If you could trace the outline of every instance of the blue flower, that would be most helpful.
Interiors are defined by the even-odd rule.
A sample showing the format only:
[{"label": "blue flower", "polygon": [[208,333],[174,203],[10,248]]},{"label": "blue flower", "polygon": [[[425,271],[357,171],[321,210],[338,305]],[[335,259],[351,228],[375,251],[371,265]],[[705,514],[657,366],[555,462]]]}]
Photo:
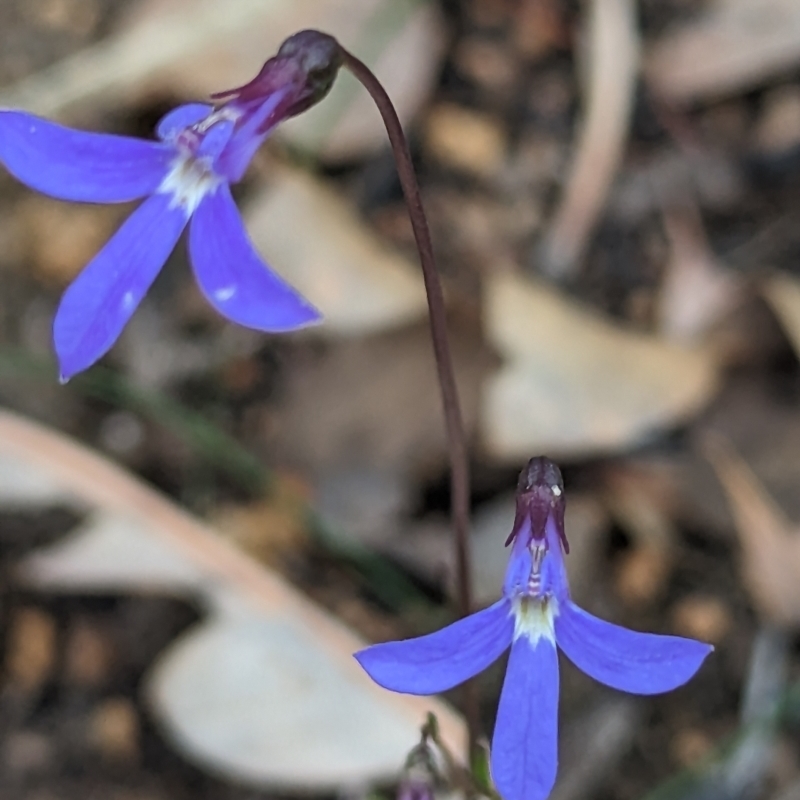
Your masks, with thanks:
[{"label": "blue flower", "polygon": [[371,646],[355,654],[360,664],[378,684],[392,691],[423,695],[446,691],[486,668],[511,646],[508,665],[497,714],[491,752],[492,777],[503,800],[544,800],[554,785],[557,768],[557,725],[559,674],[556,644],[584,673],[613,688],[637,694],[655,694],[671,690],[691,679],[713,647],[695,640],[635,632],[598,619],[575,605],[570,598],[562,550],[569,552],[564,529],[564,488],[559,468],[544,457],[532,459],[519,477],[516,519],[509,541],[513,546],[500,601],[437,632],[414,639]]},{"label": "blue flower", "polygon": [[54,342],[63,381],[92,364],[110,349],[161,269],[185,227],[189,225],[188,246],[194,274],[204,296],[225,317],[247,327],[273,332],[289,331],[319,321],[319,312],[264,264],[247,235],[228,187],[241,179],[254,153],[278,122],[301,111],[326,95],[339,67],[339,48],[331,38],[308,30],[289,38],[250,84],[214,97],[227,101],[223,105],[190,104],[177,107],[157,124],[157,141],[73,130],[18,110],[0,109],[0,160],[16,178],[36,190],[59,199],[97,203],[117,203],[146,198],[64,293],[54,321]]}]

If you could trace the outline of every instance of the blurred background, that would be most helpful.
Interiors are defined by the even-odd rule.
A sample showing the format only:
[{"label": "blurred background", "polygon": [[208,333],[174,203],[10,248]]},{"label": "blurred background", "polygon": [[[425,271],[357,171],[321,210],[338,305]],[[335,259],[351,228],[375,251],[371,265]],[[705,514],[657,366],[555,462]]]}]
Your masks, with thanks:
[{"label": "blurred background", "polygon": [[[313,26],[333,34],[377,71],[397,104],[410,138],[447,297],[456,370],[470,439],[475,595],[481,605],[500,595],[517,472],[532,455],[548,454],[566,474],[572,594],[591,611],[628,627],[698,637],[717,649],[691,684],[665,697],[637,699],[603,689],[567,665],[562,671],[561,766],[555,798],[800,798],[800,538],[800,269],[800,3],[788,0],[0,0],[0,106],[22,108],[83,128],[146,137],[171,106],[247,82],[292,31]],[[417,635],[447,623],[453,583],[447,453],[413,237],[379,117],[355,82],[342,74],[332,95],[311,112],[280,127],[235,191],[252,238],[270,264],[325,312],[325,326],[275,338],[234,327],[216,315],[196,289],[181,243],[110,355],[85,374],[60,387],[51,350],[51,322],[60,294],[129,213],[130,207],[65,204],[37,195],[0,172],[0,405],[70,436],[143,480],[207,523],[221,537],[372,642]],[[258,720],[216,716],[207,741],[182,734],[199,728],[191,681],[169,679],[176,638],[204,619],[205,605],[180,595],[178,566],[152,591],[144,559],[138,585],[82,554],[36,561],[104,510],[102,499],[63,491],[0,440],[0,796],[30,800],[253,800],[294,795],[391,796],[391,776],[355,766],[319,783],[311,757],[292,781],[239,767],[236,756],[261,736]],[[484,730],[491,732],[503,663],[480,677]],[[300,715],[280,733],[286,759],[304,750],[314,721]],[[38,456],[58,462],[59,449],[37,439]],[[280,662],[280,647],[257,656]]]}]

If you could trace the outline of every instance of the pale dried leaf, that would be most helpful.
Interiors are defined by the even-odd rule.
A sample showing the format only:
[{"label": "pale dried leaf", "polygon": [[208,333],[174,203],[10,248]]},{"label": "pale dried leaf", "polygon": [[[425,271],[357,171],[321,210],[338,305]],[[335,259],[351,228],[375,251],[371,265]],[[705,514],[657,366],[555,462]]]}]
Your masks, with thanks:
[{"label": "pale dried leaf", "polygon": [[510,274],[493,277],[486,287],[485,325],[489,339],[507,360],[506,365],[490,379],[485,388],[481,418],[484,440],[490,453],[498,459],[514,461],[542,452],[561,457],[616,451],[631,446],[660,429],[674,426],[697,412],[711,397],[717,385],[717,366],[709,350],[684,348],[652,336],[627,331],[542,285]]},{"label": "pale dried leaf", "polygon": [[697,342],[730,312],[741,298],[741,282],[716,259],[709,246],[698,214],[689,210],[682,211],[669,210],[664,213],[664,224],[670,247],[669,259],[659,297],[659,328],[666,338],[688,344]]},{"label": "pale dried leaf", "polygon": [[244,209],[254,243],[283,276],[323,312],[326,323],[317,330],[320,335],[360,335],[404,324],[424,316],[427,309],[420,268],[382,242],[363,224],[347,201],[330,189],[321,181],[294,170],[275,170],[275,180]]},{"label": "pale dried leaf", "polygon": [[718,98],[751,89],[777,73],[790,69],[800,62],[800,4],[795,0],[717,0],[707,11],[695,20],[656,41],[645,58],[645,74],[652,89],[663,99],[675,103],[685,103]]},{"label": "pale dried leaf", "polygon": [[150,700],[173,741],[207,767],[255,785],[265,784],[290,790],[300,787],[350,786],[357,775],[363,780],[391,775],[398,769],[397,754],[409,749],[408,720],[399,708],[384,709],[377,717],[373,696],[341,665],[332,660],[314,632],[283,618],[251,614],[223,615],[184,635],[156,665],[146,687]]},{"label": "pale dried leaf", "polygon": [[800,624],[800,533],[792,525],[747,465],[721,437],[710,437],[703,442],[705,453],[714,467],[728,497],[742,549],[741,568],[744,579],[754,603],[761,614],[769,622],[783,626]]},{"label": "pale dried leaf", "polygon": [[42,474],[40,470],[25,463],[20,463],[16,457],[0,452],[0,503],[4,509],[19,507],[35,507],[65,505],[74,505],[77,501],[77,497],[65,489],[62,483]]},{"label": "pale dried leaf", "polygon": [[565,277],[575,270],[606,202],[609,190],[622,157],[629,128],[638,71],[639,43],[634,0],[593,0],[589,7],[589,79],[585,111],[575,157],[564,193],[542,249],[543,266],[552,276]]},{"label": "pale dried leaf", "polygon": [[[0,414],[0,458],[16,460],[26,470],[40,472],[45,485],[55,484],[93,510],[85,525],[66,539],[38,552],[22,563],[20,573],[30,585],[51,591],[107,592],[156,591],[181,597],[207,610],[207,616],[174,647],[166,649],[147,683],[155,712],[182,751],[199,764],[235,780],[279,790],[331,792],[342,787],[391,777],[418,737],[418,728],[430,709],[438,715],[444,737],[455,752],[463,753],[463,724],[449,708],[434,699],[403,696],[385,692],[371,682],[351,655],[364,644],[342,625],[267,569],[261,568],[200,523],[109,462],[58,435],[9,414]],[[328,757],[321,755],[323,741],[331,746]],[[308,679],[289,684],[301,674]]]},{"label": "pale dried leaf", "polygon": [[769,278],[764,285],[762,291],[765,298],[778,318],[796,353],[800,358],[800,281],[794,276],[783,273],[777,273]]},{"label": "pale dried leaf", "polygon": [[27,557],[19,567],[18,574],[25,581],[40,586],[76,591],[90,588],[94,591],[112,593],[120,590],[156,592],[182,596],[199,591],[203,583],[204,573],[158,536],[147,535],[152,523],[145,514],[124,514],[116,509],[109,510],[101,508],[90,515],[84,523],[64,539]]},{"label": "pale dried leaf", "polygon": [[[273,0],[150,0],[137,5],[116,34],[24,80],[0,94],[0,106],[20,107],[47,116],[71,115],[109,103],[132,102],[155,95],[166,97],[203,98],[215,91],[240,85],[250,80],[286,37],[303,28],[316,28],[332,34],[374,68],[395,102],[402,121],[407,122],[428,95],[439,69],[444,40],[440,18],[433,5],[415,0]],[[298,146],[335,160],[349,159],[386,145],[386,136],[379,114],[369,108],[370,100],[349,76],[344,76],[322,106],[290,125],[280,134]]]}]

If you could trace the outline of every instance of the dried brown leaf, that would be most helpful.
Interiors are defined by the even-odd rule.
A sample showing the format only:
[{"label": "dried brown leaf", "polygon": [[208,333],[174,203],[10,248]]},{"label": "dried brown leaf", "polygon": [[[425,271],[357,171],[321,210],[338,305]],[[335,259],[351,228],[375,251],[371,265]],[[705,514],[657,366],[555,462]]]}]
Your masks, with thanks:
[{"label": "dried brown leaf", "polygon": [[769,278],[764,285],[762,291],[765,298],[780,322],[790,341],[796,353],[800,358],[800,282],[796,277],[783,273],[777,273]]},{"label": "dried brown leaf", "polygon": [[262,563],[276,565],[288,554],[303,547],[306,542],[308,488],[288,478],[277,474],[273,480],[269,496],[247,504],[229,504],[214,509],[210,516],[211,523],[222,535]]},{"label": "dried brown leaf", "polygon": [[742,550],[741,568],[745,583],[756,607],[766,620],[777,625],[792,626],[800,623],[800,536],[748,466],[723,438],[709,436],[703,442],[704,451],[714,467],[726,493],[734,518]]},{"label": "dried brown leaf", "polygon": [[56,641],[57,633],[56,622],[50,614],[35,608],[22,608],[15,613],[10,620],[5,656],[5,670],[8,681],[12,687],[24,691],[33,691],[40,688],[52,672],[56,661]]},{"label": "dried brown leaf", "polygon": [[719,644],[734,626],[734,620],[731,610],[723,599],[709,595],[697,593],[683,597],[671,610],[672,628],[676,633],[714,644]]},{"label": "dried brown leaf", "polygon": [[479,177],[488,177],[498,173],[505,159],[507,148],[507,136],[499,119],[450,103],[435,106],[428,115],[425,139],[426,148],[432,157],[447,167]]},{"label": "dried brown leaf", "polygon": [[117,761],[132,761],[140,755],[140,723],[136,707],[128,697],[112,697],[102,702],[91,714],[89,736],[92,743],[99,753],[108,760]]}]

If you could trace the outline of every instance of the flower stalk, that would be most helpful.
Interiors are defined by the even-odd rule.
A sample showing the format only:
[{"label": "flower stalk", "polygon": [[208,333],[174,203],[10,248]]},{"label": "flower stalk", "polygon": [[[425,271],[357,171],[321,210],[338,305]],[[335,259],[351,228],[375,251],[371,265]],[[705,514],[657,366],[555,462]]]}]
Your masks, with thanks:
[{"label": "flower stalk", "polygon": [[[374,101],[383,119],[391,145],[419,254],[428,306],[431,335],[447,433],[451,474],[451,517],[454,539],[457,591],[457,605],[460,616],[467,617],[472,611],[472,586],[469,529],[470,476],[465,433],[449,341],[443,292],[436,264],[430,232],[409,147],[396,111],[385,89],[371,70],[358,58],[339,45],[341,62],[365,87]],[[463,705],[469,733],[470,753],[475,753],[479,726],[478,700],[474,682],[467,682],[463,689]]]}]

